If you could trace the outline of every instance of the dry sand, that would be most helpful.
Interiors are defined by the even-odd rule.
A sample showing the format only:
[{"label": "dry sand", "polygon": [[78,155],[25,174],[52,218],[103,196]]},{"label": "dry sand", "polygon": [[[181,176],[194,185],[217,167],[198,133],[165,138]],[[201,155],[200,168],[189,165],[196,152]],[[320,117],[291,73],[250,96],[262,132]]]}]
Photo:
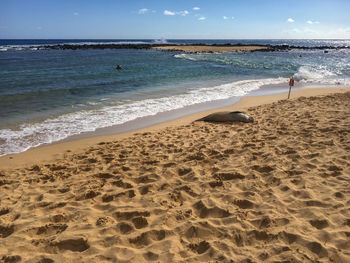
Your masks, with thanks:
[{"label": "dry sand", "polygon": [[[350,92],[314,97],[301,97],[248,108],[247,112],[255,118],[255,123],[217,124],[198,122],[172,126],[148,132],[140,132],[122,139],[95,144],[82,151],[65,152],[65,158],[50,162],[39,162],[31,167],[0,171],[0,262],[204,262],[350,262]],[[271,102],[276,96],[262,96],[260,102]]]},{"label": "dry sand", "polygon": [[174,51],[195,52],[217,52],[222,53],[227,52],[248,51],[254,51],[268,49],[270,48],[266,46],[220,46],[200,45],[193,45],[195,46],[188,45],[180,46],[182,45],[177,45],[175,46],[162,46],[152,47],[153,49],[168,50]]}]

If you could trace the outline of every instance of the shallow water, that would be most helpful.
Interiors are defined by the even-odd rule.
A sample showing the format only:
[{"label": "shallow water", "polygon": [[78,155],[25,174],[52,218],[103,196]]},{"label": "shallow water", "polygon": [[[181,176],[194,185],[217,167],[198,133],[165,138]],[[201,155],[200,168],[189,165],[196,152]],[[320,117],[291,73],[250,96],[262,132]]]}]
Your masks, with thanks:
[{"label": "shallow water", "polygon": [[[0,43],[1,48],[7,50],[0,53],[0,155],[22,151],[41,144],[60,140],[72,135],[122,123],[138,118],[201,103],[243,96],[266,85],[276,85],[287,83],[289,77],[294,76],[296,80],[308,85],[350,85],[350,58],[348,49],[330,50],[327,54],[320,50],[295,50],[287,52],[266,52],[211,54],[187,54],[179,52],[167,52],[151,50],[30,50],[27,45],[44,44],[36,42],[32,44],[29,40],[25,43]],[[304,42],[289,41],[289,44],[320,45],[330,45],[331,41],[315,42],[304,40]],[[350,42],[346,41],[333,42],[333,45],[344,46]],[[114,70],[117,64],[121,64],[124,70]],[[273,44],[283,44],[285,40]],[[256,44],[265,44],[260,40]]]}]

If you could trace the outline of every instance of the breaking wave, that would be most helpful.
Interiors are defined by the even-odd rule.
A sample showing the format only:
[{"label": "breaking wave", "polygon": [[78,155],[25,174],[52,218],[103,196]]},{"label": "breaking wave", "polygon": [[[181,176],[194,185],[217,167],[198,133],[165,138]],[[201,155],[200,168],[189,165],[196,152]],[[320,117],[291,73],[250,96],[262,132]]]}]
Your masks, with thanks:
[{"label": "breaking wave", "polygon": [[318,84],[341,85],[350,85],[350,79],[348,78],[341,77],[341,73],[337,71],[332,71],[328,69],[324,66],[319,66],[313,65],[315,66],[301,66],[298,70],[293,76],[294,79],[303,83],[314,84]]},{"label": "breaking wave", "polygon": [[30,148],[64,139],[70,136],[85,132],[94,131],[99,128],[107,127],[123,123],[140,118],[154,115],[158,113],[182,108],[191,105],[245,95],[254,90],[259,89],[262,85],[277,84],[287,82],[287,78],[273,78],[270,79],[243,80],[212,87],[202,88],[188,92],[183,94],[166,97],[136,101],[123,105],[103,107],[96,110],[81,111],[73,113],[62,115],[58,117],[44,120],[44,122],[23,124],[18,130],[4,129],[0,130],[0,139],[3,143],[0,146],[0,156],[12,153],[22,152]]}]

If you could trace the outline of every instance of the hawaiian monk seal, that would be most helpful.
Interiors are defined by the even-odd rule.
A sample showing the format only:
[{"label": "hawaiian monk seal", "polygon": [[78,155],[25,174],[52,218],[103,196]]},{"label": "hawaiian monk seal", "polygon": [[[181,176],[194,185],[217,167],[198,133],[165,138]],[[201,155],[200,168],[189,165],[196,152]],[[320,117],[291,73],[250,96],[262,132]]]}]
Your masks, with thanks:
[{"label": "hawaiian monk seal", "polygon": [[254,121],[253,117],[250,116],[243,112],[239,111],[234,111],[232,112],[227,111],[223,112],[217,112],[204,117],[198,120],[198,121],[217,122],[243,122],[247,123],[252,122]]}]

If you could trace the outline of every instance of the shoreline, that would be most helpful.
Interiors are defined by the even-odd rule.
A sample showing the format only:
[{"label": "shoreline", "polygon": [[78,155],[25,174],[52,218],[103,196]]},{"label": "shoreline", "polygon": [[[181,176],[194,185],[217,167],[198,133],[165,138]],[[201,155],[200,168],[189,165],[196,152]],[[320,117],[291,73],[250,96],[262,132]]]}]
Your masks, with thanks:
[{"label": "shoreline", "polygon": [[[106,135],[102,135],[97,132],[93,132],[94,135],[84,139],[84,134],[75,136],[71,138],[49,144],[36,147],[20,153],[4,155],[0,157],[0,169],[20,168],[27,167],[34,164],[53,161],[57,159],[64,158],[65,154],[73,152],[80,152],[93,145],[103,142],[108,142],[118,140],[129,137],[136,133],[155,131],[169,127],[179,126],[188,124],[194,121],[214,112],[221,111],[248,110],[248,108],[274,102],[285,99],[287,92],[277,94],[253,96],[245,96],[236,103],[223,107],[216,107],[212,109],[206,110],[185,115],[172,120],[162,121],[159,123],[147,125],[144,127],[118,133],[114,133]],[[312,96],[325,95],[335,93],[341,93],[349,91],[349,87],[337,87],[335,88],[303,88],[292,91],[291,99],[295,99],[304,96],[308,97]]]},{"label": "shoreline", "polygon": [[[168,111],[160,112],[154,115],[151,115],[134,119],[121,124],[118,124],[107,127],[99,128],[94,131],[85,132],[70,136],[64,139],[47,144],[47,145],[93,137],[111,135],[134,131],[144,128],[156,125],[161,123],[165,123],[188,116],[194,114],[222,108],[229,107],[239,102],[243,98],[247,96],[259,96],[281,94],[286,92],[286,88],[279,84],[264,84],[258,90],[254,90],[243,96],[236,96],[228,98],[204,102],[191,105],[188,105],[178,109],[173,109]],[[305,85],[297,82],[293,89],[295,91],[305,87]],[[322,86],[316,86],[320,88]]]},{"label": "shoreline", "polygon": [[[67,152],[64,157],[53,162],[40,163],[39,155],[32,166],[20,169],[0,170],[0,260],[31,262],[213,262],[350,262],[350,242],[349,238],[350,218],[350,138],[349,127],[350,105],[350,87],[334,89],[304,89],[292,93],[292,99],[286,100],[286,94],[244,97],[237,105],[255,119],[253,123],[227,123],[191,122],[197,115],[191,115],[172,124],[163,123],[164,128],[144,130],[122,139],[112,135],[113,141],[100,140],[95,144],[84,144],[85,150]],[[55,146],[48,146],[51,153],[55,151]]]},{"label": "shoreline", "polygon": [[[155,49],[169,51],[178,51],[197,52],[223,52],[246,51],[286,51],[294,49],[305,50],[329,50],[350,49],[350,46],[345,45],[341,46],[320,45],[318,46],[296,45],[282,44],[261,44],[252,42],[247,44],[237,43],[232,44],[228,43],[224,44],[186,43],[188,44],[180,43],[116,43],[71,43],[49,44],[26,45],[20,48],[23,50],[77,50],[100,49],[100,50],[107,49],[133,49],[137,50],[146,49]],[[5,51],[12,48],[4,46]]]}]

